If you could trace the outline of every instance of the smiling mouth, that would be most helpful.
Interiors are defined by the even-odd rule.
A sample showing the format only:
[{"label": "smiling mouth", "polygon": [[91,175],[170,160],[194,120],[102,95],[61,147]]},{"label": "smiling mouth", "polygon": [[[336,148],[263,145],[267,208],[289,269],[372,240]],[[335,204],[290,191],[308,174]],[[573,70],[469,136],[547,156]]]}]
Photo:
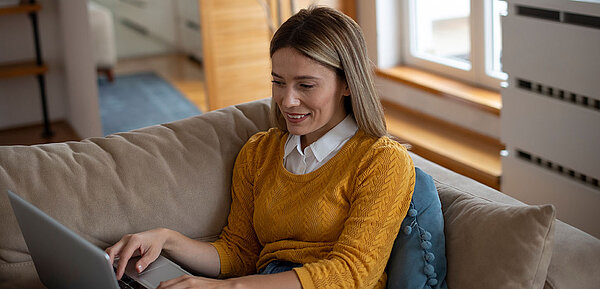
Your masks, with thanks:
[{"label": "smiling mouth", "polygon": [[300,119],[304,117],[309,115],[310,113],[306,114],[287,114],[288,117],[294,119]]},{"label": "smiling mouth", "polygon": [[292,122],[299,122],[307,118],[310,114],[311,113],[303,114],[292,114],[286,113],[287,119]]}]

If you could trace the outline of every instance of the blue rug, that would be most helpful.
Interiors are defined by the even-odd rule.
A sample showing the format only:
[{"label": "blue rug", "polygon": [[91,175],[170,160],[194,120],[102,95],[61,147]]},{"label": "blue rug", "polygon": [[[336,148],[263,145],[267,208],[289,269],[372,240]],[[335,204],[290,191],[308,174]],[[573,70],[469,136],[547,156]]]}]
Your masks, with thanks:
[{"label": "blue rug", "polygon": [[118,76],[112,84],[104,78],[98,78],[100,112],[104,135],[131,130],[153,125],[165,123],[201,114],[200,110],[166,81],[159,76],[152,72]]}]

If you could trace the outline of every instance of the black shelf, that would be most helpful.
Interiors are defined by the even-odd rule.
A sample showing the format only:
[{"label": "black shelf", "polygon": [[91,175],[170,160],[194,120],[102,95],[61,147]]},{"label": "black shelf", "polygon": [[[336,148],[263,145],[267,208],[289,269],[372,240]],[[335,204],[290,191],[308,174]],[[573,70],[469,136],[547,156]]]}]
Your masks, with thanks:
[{"label": "black shelf", "polygon": [[35,58],[33,61],[27,62],[4,64],[0,64],[0,78],[21,77],[19,76],[35,75],[38,81],[38,85],[40,89],[40,95],[42,106],[42,110],[44,125],[43,133],[42,135],[47,138],[51,137],[53,133],[50,126],[47,104],[46,88],[45,81],[45,74],[48,68],[46,66],[43,62],[41,50],[41,43],[39,35],[39,26],[37,13],[41,10],[41,5],[32,0],[29,1],[29,2],[10,7],[6,7],[0,8],[0,16],[4,15],[19,14],[26,14],[29,16],[31,23],[34,37],[35,53]]}]

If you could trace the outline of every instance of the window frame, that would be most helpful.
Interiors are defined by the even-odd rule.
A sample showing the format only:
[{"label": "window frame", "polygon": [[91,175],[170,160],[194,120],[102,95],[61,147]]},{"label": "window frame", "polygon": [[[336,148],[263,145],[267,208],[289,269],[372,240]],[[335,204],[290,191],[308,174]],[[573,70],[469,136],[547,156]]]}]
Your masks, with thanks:
[{"label": "window frame", "polygon": [[491,15],[493,4],[493,0],[470,0],[471,10],[469,18],[470,32],[470,57],[471,61],[469,69],[459,68],[449,63],[444,64],[445,61],[436,61],[418,56],[413,54],[413,37],[411,29],[415,22],[415,12],[412,2],[417,0],[402,0],[401,19],[402,47],[397,47],[402,50],[402,56],[404,64],[433,72],[452,78],[467,82],[471,84],[485,87],[492,90],[499,91],[502,82],[506,81],[506,76],[501,74],[490,75],[491,69],[491,62],[487,62],[486,59],[491,59],[492,51],[493,36],[492,25],[493,17],[486,18],[486,14]]}]

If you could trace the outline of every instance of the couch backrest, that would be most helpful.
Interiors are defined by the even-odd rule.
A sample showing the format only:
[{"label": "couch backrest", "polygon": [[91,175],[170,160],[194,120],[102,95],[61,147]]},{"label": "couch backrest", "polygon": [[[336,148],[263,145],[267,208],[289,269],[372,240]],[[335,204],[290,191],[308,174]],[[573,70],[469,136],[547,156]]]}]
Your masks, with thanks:
[{"label": "couch backrest", "polygon": [[190,237],[209,240],[216,238],[225,224],[229,210],[232,167],[238,152],[250,136],[258,131],[268,129],[269,100],[264,100],[223,109],[172,123],[109,136],[105,138],[93,138],[82,141],[33,146],[0,146],[0,287],[5,289],[7,278],[13,278],[14,268],[31,260],[6,195],[6,190],[10,189],[98,246],[106,247],[117,241],[125,234],[157,227],[167,227],[177,230]]},{"label": "couch backrest", "polygon": [[[269,99],[230,107],[168,124],[114,135],[104,138],[92,138],[84,141],[34,146],[0,146],[0,288],[27,288],[40,287],[35,270],[5,193],[9,188],[98,246],[105,247],[115,242],[124,234],[159,227],[169,227],[197,239],[211,240],[216,238],[225,224],[229,209],[232,166],[239,150],[250,136],[259,131],[268,129]],[[557,220],[546,284],[546,288],[593,288],[600,283],[600,240]],[[434,164],[411,153],[415,165],[434,177],[446,216],[456,220],[456,211],[448,209],[466,196],[488,202],[511,205],[524,205],[518,201],[497,191]],[[464,255],[447,241],[448,267],[457,268],[455,256]],[[449,285],[457,280],[456,275],[449,274]],[[447,224],[447,228],[461,224],[456,222]]]}]

